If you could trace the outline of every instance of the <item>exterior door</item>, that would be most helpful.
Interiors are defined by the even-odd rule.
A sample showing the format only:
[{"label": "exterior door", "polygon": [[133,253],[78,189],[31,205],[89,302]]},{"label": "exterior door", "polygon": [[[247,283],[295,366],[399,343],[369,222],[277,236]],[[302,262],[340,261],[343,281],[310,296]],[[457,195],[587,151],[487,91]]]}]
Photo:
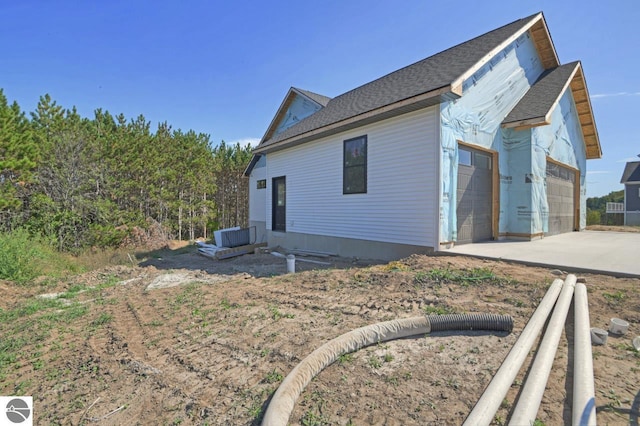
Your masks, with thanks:
[{"label": "exterior door", "polygon": [[491,153],[481,151],[460,145],[458,149],[458,172],[456,212],[457,216],[457,244],[462,244],[492,239],[492,191],[493,159]]},{"label": "exterior door", "polygon": [[575,225],[575,196],[576,174],[574,170],[548,161],[546,169],[546,186],[547,200],[549,212],[548,219],[548,230],[546,235],[554,235],[574,231]]},{"label": "exterior door", "polygon": [[275,231],[286,232],[286,180],[284,176],[280,177],[272,178],[272,230]]}]

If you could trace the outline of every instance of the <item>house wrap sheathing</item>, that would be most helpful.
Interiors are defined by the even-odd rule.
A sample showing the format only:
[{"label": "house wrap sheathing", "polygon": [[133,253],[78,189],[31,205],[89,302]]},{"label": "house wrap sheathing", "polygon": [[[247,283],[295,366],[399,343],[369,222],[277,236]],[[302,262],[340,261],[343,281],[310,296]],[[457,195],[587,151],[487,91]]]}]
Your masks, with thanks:
[{"label": "house wrap sheathing", "polygon": [[531,239],[583,229],[586,221],[586,159],[601,157],[601,149],[580,61],[560,65],[542,13],[514,22],[401,69],[334,98],[295,88],[289,90],[245,172],[250,179],[250,222],[258,229],[258,239],[287,248],[323,251],[346,255],[387,259],[414,253],[445,249],[453,245],[500,238]]}]

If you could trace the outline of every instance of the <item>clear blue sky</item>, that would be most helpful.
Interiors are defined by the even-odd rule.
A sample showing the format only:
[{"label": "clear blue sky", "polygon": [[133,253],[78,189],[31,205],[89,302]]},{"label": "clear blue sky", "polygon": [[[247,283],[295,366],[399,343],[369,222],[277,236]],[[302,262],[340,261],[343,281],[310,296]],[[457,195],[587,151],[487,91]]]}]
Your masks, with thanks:
[{"label": "clear blue sky", "polygon": [[639,54],[640,0],[616,0],[438,1],[416,0],[394,1],[250,1],[136,1],[6,0],[0,6],[0,85],[10,102],[16,100],[24,111],[34,111],[40,96],[48,92],[64,108],[77,107],[80,114],[90,118],[97,107],[135,119],[141,113],[154,124],[165,120],[174,127],[210,134],[212,142],[254,141],[262,136],[290,86],[295,86],[333,97],[404,66],[520,18],[543,10],[561,62],[582,61],[605,157],[588,162],[588,196],[598,196],[623,187],[618,183],[625,163],[640,153],[640,91]]}]

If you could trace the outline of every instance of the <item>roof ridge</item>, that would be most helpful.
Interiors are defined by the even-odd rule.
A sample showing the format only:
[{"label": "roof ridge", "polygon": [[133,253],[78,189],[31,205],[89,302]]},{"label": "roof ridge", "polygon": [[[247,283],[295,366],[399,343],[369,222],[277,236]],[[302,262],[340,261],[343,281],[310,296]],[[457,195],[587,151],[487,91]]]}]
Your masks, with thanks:
[{"label": "roof ridge", "polygon": [[298,87],[292,86],[291,88],[299,92],[315,101],[320,104],[324,107],[332,98],[315,92],[304,89]]},{"label": "roof ridge", "polygon": [[304,93],[307,93],[320,96],[329,97],[324,95],[315,92],[305,89],[299,88],[301,87],[292,86],[293,89],[300,91]]},{"label": "roof ridge", "polygon": [[443,97],[457,97],[462,94],[458,92],[457,81],[484,61],[487,56],[518,34],[526,30],[540,20],[544,21],[543,13],[539,12],[484,33],[375,79],[339,95],[328,101],[325,107],[275,136],[263,140],[256,150],[265,151],[274,145],[283,146],[322,134],[334,133],[367,121],[371,122],[376,115],[392,116],[393,112],[405,112],[437,103]]},{"label": "roof ridge", "polygon": [[528,21],[543,13],[539,12],[527,17],[518,19],[502,26],[486,32],[441,51],[435,53],[429,56],[397,69],[348,91],[337,96],[332,99],[336,99],[342,96],[374,83],[389,76],[400,72],[416,65],[427,61],[433,58],[444,54],[462,46],[470,43],[488,35],[497,32],[517,23]]}]

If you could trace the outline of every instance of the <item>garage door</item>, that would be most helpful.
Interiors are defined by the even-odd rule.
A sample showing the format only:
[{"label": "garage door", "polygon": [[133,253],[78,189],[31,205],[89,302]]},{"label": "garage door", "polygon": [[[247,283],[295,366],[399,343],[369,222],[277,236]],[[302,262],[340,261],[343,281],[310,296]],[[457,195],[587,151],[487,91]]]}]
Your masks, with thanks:
[{"label": "garage door", "polygon": [[457,244],[461,244],[488,240],[492,238],[492,160],[491,154],[466,147],[459,146],[458,166],[457,201],[456,207],[457,217]]},{"label": "garage door", "polygon": [[576,182],[574,170],[547,161],[546,176],[546,187],[547,199],[549,210],[547,235],[552,235],[574,231],[575,225],[575,188]]}]

